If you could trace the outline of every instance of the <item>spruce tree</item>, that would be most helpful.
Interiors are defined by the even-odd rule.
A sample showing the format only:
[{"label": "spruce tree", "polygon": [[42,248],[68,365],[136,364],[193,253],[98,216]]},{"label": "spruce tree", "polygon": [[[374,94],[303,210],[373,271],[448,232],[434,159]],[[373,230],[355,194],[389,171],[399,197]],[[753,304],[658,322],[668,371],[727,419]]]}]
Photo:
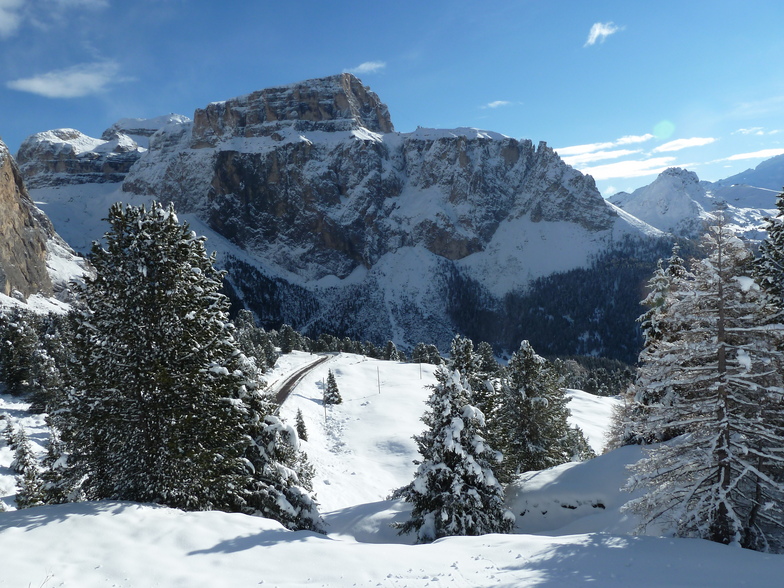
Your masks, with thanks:
[{"label": "spruce tree", "polygon": [[501,459],[501,454],[489,446],[481,434],[484,424],[484,417],[478,409],[470,404],[471,391],[466,379],[457,371],[449,372],[441,368],[436,372],[437,382],[427,402],[429,408],[422,420],[428,428],[420,435],[414,437],[422,457],[412,482],[394,493],[392,498],[401,498],[413,505],[410,521],[394,525],[402,533],[415,533],[419,543],[428,543],[445,536],[511,532],[516,517],[505,507],[503,488],[494,475],[493,469]]},{"label": "spruce tree", "polygon": [[94,243],[91,259],[97,273],[78,288],[83,308],[79,317],[76,348],[80,367],[79,384],[66,407],[67,418],[62,419],[63,437],[70,454],[69,465],[85,475],[82,490],[87,499],[118,499],[160,503],[186,509],[229,508],[234,489],[240,487],[243,473],[241,457],[245,442],[243,406],[234,400],[245,380],[228,317],[229,300],[220,293],[223,275],[213,267],[214,257],[206,254],[204,240],[178,221],[172,206],[165,208],[155,202],[148,208],[113,204],[108,219],[111,229],[105,234],[106,248]]},{"label": "spruce tree", "polygon": [[767,237],[760,246],[760,254],[755,263],[756,274],[762,288],[771,295],[779,309],[784,309],[784,191],[777,196],[776,203],[777,212],[775,217],[767,218]]},{"label": "spruce tree", "polygon": [[342,398],[339,391],[335,376],[331,369],[328,372],[326,387],[323,396],[323,400],[324,404],[342,404]]},{"label": "spruce tree", "polygon": [[395,344],[391,341],[387,341],[383,354],[383,359],[390,361],[399,361],[400,359],[399,353],[397,348]]},{"label": "spruce tree", "polygon": [[241,495],[242,500],[240,510],[245,513],[275,519],[290,530],[309,530],[321,532],[323,527],[315,498],[311,495],[314,470],[305,453],[299,449],[299,442],[296,430],[275,416],[271,400],[257,390],[246,392],[243,403],[248,407],[250,415],[255,415],[252,421],[248,421],[246,431],[251,441],[243,456],[251,468]]},{"label": "spruce tree", "polygon": [[528,341],[523,341],[508,363],[505,374],[501,381],[498,407],[492,426],[492,438],[505,457],[497,472],[504,483],[511,481],[515,475],[528,471],[541,470],[576,459],[583,459],[593,455],[580,430],[571,428],[568,422],[569,412],[566,404],[570,401],[561,385],[560,378],[545,359],[536,354]]},{"label": "spruce tree", "polygon": [[299,439],[303,441],[308,441],[307,429],[301,409],[297,410],[295,421],[296,423],[296,429]]},{"label": "spruce tree", "polygon": [[681,536],[695,537],[767,551],[780,551],[784,545],[784,467],[784,413],[781,402],[782,378],[782,325],[774,322],[777,312],[752,278],[752,255],[720,220],[704,238],[709,257],[693,265],[693,274],[672,290],[668,299],[667,323],[675,329],[648,354],[644,386],[653,402],[642,433],[654,439],[673,437],[669,442],[650,448],[648,457],[636,464],[628,489],[644,488],[648,494],[629,503],[628,508],[641,517],[641,528],[654,523]]},{"label": "spruce tree", "polygon": [[31,391],[33,379],[34,356],[38,347],[38,338],[36,330],[35,317],[30,313],[26,313],[16,308],[0,313],[0,383],[4,384],[6,393],[13,395],[24,395]]}]

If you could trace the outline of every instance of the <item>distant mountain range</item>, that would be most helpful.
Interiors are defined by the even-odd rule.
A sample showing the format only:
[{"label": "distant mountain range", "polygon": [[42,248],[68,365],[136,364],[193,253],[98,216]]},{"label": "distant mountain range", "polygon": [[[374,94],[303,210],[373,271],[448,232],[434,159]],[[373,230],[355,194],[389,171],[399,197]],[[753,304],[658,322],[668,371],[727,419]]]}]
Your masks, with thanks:
[{"label": "distant mountain range", "polygon": [[610,197],[611,202],[640,219],[663,231],[684,237],[693,238],[700,235],[710,217],[710,213],[719,207],[723,209],[729,223],[737,233],[754,240],[764,238],[764,218],[775,214],[776,195],[781,191],[784,184],[784,155],[779,155],[761,163],[755,168],[716,182],[700,181],[695,173],[679,168],[670,168],[661,173],[650,185],[639,188],[632,193],[621,192]]},{"label": "distant mountain range", "polygon": [[[550,147],[475,129],[419,129],[410,133],[395,132],[388,109],[378,97],[350,73],[255,92],[196,110],[192,119],[173,114],[149,120],[122,119],[96,140],[73,129],[60,129],[29,136],[18,152],[19,167],[33,199],[48,214],[59,234],[82,253],[107,229],[101,220],[115,200],[136,204],[155,200],[170,201],[219,254],[219,264],[229,271],[227,287],[236,304],[250,308],[265,327],[276,327],[285,322],[316,337],[321,332],[380,342],[390,339],[405,347],[424,340],[445,348],[455,332],[491,342],[498,350],[513,350],[527,337],[542,354],[600,354],[634,362],[641,341],[635,320],[646,282],[659,256],[667,254],[673,239],[664,234],[694,235],[720,190],[742,193],[729,185],[706,189],[690,171],[667,170],[651,186],[605,201],[590,178],[566,165]],[[747,232],[761,222],[762,213],[740,228]]]}]

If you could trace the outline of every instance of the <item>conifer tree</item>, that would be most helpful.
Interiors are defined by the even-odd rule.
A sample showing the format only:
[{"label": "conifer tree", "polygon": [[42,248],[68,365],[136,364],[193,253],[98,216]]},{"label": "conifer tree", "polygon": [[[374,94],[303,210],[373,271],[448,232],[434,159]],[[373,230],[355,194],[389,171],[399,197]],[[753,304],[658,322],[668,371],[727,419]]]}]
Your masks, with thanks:
[{"label": "conifer tree", "polygon": [[592,453],[580,430],[569,427],[567,404],[569,400],[560,384],[560,378],[544,359],[536,354],[528,341],[523,341],[508,363],[505,375],[502,379],[497,411],[492,426],[492,439],[504,455],[504,460],[497,471],[503,483],[509,482],[517,474],[534,470],[541,470],[573,460],[591,457]]},{"label": "conifer tree", "polygon": [[399,361],[400,359],[399,353],[397,348],[395,344],[391,340],[386,343],[383,354],[383,359],[389,361]]},{"label": "conifer tree", "polygon": [[772,298],[778,309],[784,309],[784,191],[777,196],[776,203],[777,212],[775,216],[767,219],[767,237],[760,246],[760,254],[755,263],[756,275],[761,286]]},{"label": "conifer tree", "polygon": [[301,409],[298,409],[296,415],[295,419],[296,425],[296,429],[299,439],[307,442],[308,438],[306,426],[303,415]]},{"label": "conifer tree", "polygon": [[422,420],[428,428],[420,435],[414,437],[421,457],[413,482],[393,493],[393,498],[401,498],[413,505],[411,520],[395,525],[401,533],[415,533],[419,543],[428,543],[445,536],[511,532],[516,517],[505,507],[503,489],[492,471],[502,455],[490,447],[480,433],[484,426],[484,417],[478,409],[470,404],[471,392],[466,379],[457,371],[449,372],[441,368],[436,372],[437,382],[427,402],[429,408]]},{"label": "conifer tree", "polygon": [[342,400],[334,374],[331,369],[328,372],[326,387],[323,396],[323,400],[324,404],[341,404]]},{"label": "conifer tree", "polygon": [[38,339],[35,323],[35,319],[32,314],[23,312],[16,307],[4,313],[0,313],[0,383],[4,384],[6,393],[14,395],[24,395],[30,391],[33,378],[34,355],[38,346]]},{"label": "conifer tree", "polygon": [[15,450],[14,458],[9,467],[17,473],[22,474],[29,469],[33,468],[36,464],[37,460],[32,450],[25,428],[21,427],[15,431],[13,446]]},{"label": "conifer tree", "polygon": [[299,442],[296,430],[286,424],[273,414],[271,401],[257,390],[246,392],[244,402],[249,409],[249,414],[257,416],[247,426],[246,430],[251,442],[243,455],[252,468],[241,495],[242,501],[240,510],[248,514],[264,516],[278,521],[290,530],[309,530],[321,532],[323,528],[316,501],[312,495],[312,481],[315,473],[304,452],[299,449]]},{"label": "conifer tree", "polygon": [[676,328],[647,355],[647,371],[643,384],[654,401],[643,432],[656,439],[674,436],[671,441],[651,448],[648,456],[636,465],[628,489],[644,488],[648,493],[628,504],[628,508],[641,517],[641,527],[654,523],[681,536],[697,537],[767,551],[780,551],[784,545],[784,476],[784,416],[782,406],[782,325],[773,322],[777,313],[752,279],[752,255],[724,225],[720,216],[718,226],[711,227],[705,241],[709,256],[692,267],[693,276],[672,290],[668,299],[667,322]]},{"label": "conifer tree", "polygon": [[96,276],[86,278],[78,293],[84,306],[79,318],[76,348],[80,367],[79,384],[63,411],[68,415],[60,421],[70,456],[68,465],[84,475],[82,490],[88,499],[117,499],[154,502],[185,509],[229,508],[234,491],[241,486],[243,470],[241,456],[245,444],[243,407],[235,399],[245,380],[228,318],[229,300],[220,293],[223,275],[213,267],[214,257],[206,254],[204,240],[178,221],[172,206],[165,208],[154,202],[149,208],[114,204],[109,211],[105,249],[95,242],[91,253]]},{"label": "conifer tree", "polygon": [[649,293],[641,304],[649,308],[638,318],[643,332],[644,346],[639,356],[640,367],[635,381],[622,395],[622,403],[614,409],[612,423],[608,438],[608,449],[630,444],[643,444],[666,440],[678,434],[677,430],[664,428],[648,422],[650,418],[659,419],[661,415],[651,408],[661,401],[665,392],[660,386],[650,385],[651,378],[656,379],[659,368],[658,357],[660,347],[668,345],[679,332],[689,326],[669,309],[680,298],[689,296],[694,276],[686,270],[683,259],[679,255],[679,248],[676,243],[665,268],[660,258],[656,270],[648,283]]}]

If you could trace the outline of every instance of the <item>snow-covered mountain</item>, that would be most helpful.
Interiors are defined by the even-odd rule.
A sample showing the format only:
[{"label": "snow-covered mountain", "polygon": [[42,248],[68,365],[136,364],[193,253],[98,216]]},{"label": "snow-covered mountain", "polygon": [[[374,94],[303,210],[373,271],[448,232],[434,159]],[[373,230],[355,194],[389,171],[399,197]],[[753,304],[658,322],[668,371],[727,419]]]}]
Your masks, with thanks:
[{"label": "snow-covered mountain", "polygon": [[774,214],[776,195],[784,184],[784,156],[780,155],[762,162],[755,168],[716,182],[699,181],[696,173],[679,168],[670,168],[664,171],[650,184],[636,190],[632,193],[620,192],[610,197],[610,201],[627,212],[663,231],[679,236],[693,238],[701,235],[712,211],[716,210],[717,206],[723,207],[728,224],[738,233],[750,239],[757,240],[764,238],[765,218]]},{"label": "snow-covered mountain", "polygon": [[44,213],[35,206],[26,189],[17,165],[4,143],[0,140],[0,235],[0,306],[23,305],[39,310],[47,311],[57,309],[68,296],[68,281],[84,272],[84,264],[54,230],[53,226]]},{"label": "snow-covered mountain", "polygon": [[[623,447],[586,462],[565,464],[540,472],[528,472],[507,490],[507,503],[518,518],[514,534],[444,538],[428,545],[411,545],[414,537],[398,535],[389,523],[407,520],[411,506],[386,499],[392,490],[411,481],[418,455],[412,436],[425,429],[420,419],[433,377],[432,367],[379,361],[350,354],[338,354],[302,379],[280,411],[291,423],[298,409],[304,414],[309,439],[301,444],[316,469],[315,484],[328,535],[286,530],[276,521],[234,513],[186,512],[153,505],[106,501],[47,506],[0,513],[0,554],[3,582],[9,586],[122,587],[157,586],[187,587],[306,586],[458,587],[497,586],[577,587],[591,584],[607,588],[779,586],[784,557],[699,540],[657,536],[657,529],[648,528],[648,536],[631,536],[637,518],[620,507],[634,495],[620,490],[629,473],[625,466],[643,457],[641,447]],[[571,422],[582,427],[595,449],[600,449],[615,399],[570,390]],[[35,452],[42,455],[47,434],[44,415],[30,414],[20,399],[0,394],[0,411],[15,428],[25,427]],[[12,507],[15,488],[12,451],[0,440],[0,499]],[[311,355],[296,352],[281,357],[270,377],[270,385],[313,360]],[[328,369],[335,373],[344,403],[324,408],[320,401]]]},{"label": "snow-covered mountain", "polygon": [[[525,296],[536,278],[589,266],[598,258],[630,240],[650,245],[661,233],[603,200],[592,179],[564,164],[550,147],[475,129],[419,129],[410,133],[395,133],[386,105],[353,75],[345,74],[264,90],[197,109],[192,120],[172,115],[155,123],[120,123],[121,129],[161,126],[149,139],[149,150],[139,148],[122,153],[137,160],[114,176],[103,171],[117,153],[113,139],[84,152],[84,137],[60,134],[61,146],[47,132],[29,138],[19,153],[35,198],[79,250],[101,235],[95,230],[110,201],[173,201],[182,215],[194,220],[219,251],[234,292],[267,326],[286,322],[311,333],[326,331],[379,342],[391,338],[403,345],[429,340],[445,346],[456,330],[487,339],[498,346],[512,348],[519,344],[520,327],[511,328],[510,301]],[[93,172],[75,165],[71,181],[63,178],[70,168],[63,161],[93,162]],[[470,333],[469,322],[486,324],[488,333]],[[593,308],[574,310],[588,317],[597,314]],[[629,284],[636,299],[640,284]],[[588,344],[581,352],[602,351]]]}]

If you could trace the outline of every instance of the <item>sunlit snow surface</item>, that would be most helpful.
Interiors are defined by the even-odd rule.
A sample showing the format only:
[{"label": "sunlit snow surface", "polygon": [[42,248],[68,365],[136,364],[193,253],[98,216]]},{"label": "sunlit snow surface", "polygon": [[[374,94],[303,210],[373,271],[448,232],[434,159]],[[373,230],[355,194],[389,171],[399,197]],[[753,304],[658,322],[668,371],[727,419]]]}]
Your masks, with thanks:
[{"label": "sunlit snow surface", "polygon": [[[351,586],[425,587],[526,586],[575,587],[589,585],[604,587],[692,586],[696,587],[779,586],[784,569],[784,556],[771,556],[701,541],[627,535],[634,523],[617,510],[628,497],[617,490],[625,477],[625,465],[641,457],[640,448],[624,448],[582,464],[569,464],[527,476],[508,490],[510,507],[529,511],[518,519],[517,534],[442,539],[431,545],[408,545],[410,538],[398,536],[388,523],[407,517],[407,505],[383,500],[392,489],[410,481],[417,455],[411,436],[422,431],[420,419],[433,377],[433,366],[416,365],[377,361],[343,353],[320,365],[298,385],[280,413],[290,421],[299,407],[306,418],[309,440],[302,445],[317,469],[316,488],[330,535],[286,531],[275,522],[259,518],[214,512],[187,513],[155,506],[113,502],[71,504],[0,513],[0,586],[138,587]],[[570,390],[573,421],[583,426],[593,447],[601,446],[613,400]],[[23,424],[40,450],[44,441],[43,418],[23,412],[26,405],[0,395],[0,412]],[[303,352],[282,357],[268,381],[273,387],[294,370],[317,358]],[[329,408],[325,417],[320,397],[328,369],[334,371],[344,403]],[[11,505],[14,483],[8,466],[13,456],[7,447],[0,447],[0,496]]]}]

